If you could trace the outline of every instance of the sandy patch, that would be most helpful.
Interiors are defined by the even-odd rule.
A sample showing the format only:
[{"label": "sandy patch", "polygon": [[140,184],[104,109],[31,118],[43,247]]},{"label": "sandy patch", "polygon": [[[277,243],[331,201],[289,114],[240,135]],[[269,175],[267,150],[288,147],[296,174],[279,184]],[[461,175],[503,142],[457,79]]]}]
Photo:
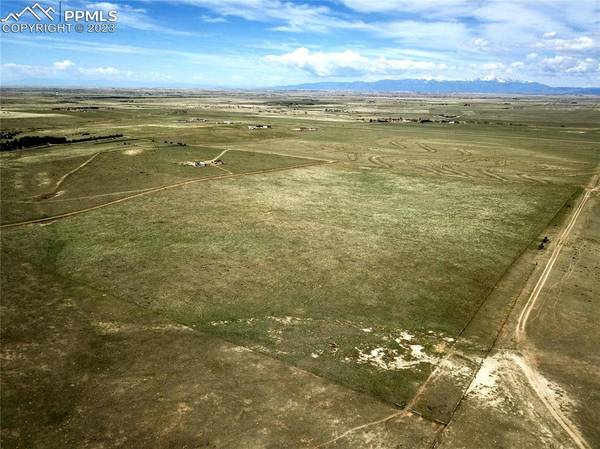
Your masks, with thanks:
[{"label": "sandy patch", "polygon": [[355,348],[358,353],[357,362],[371,365],[384,370],[400,370],[410,368],[422,363],[437,364],[439,359],[424,352],[424,348],[420,345],[415,345],[408,346],[408,353],[402,354],[399,349],[391,348],[384,348],[380,347],[369,350],[364,350],[359,348]]},{"label": "sandy patch", "polygon": [[136,149],[130,149],[123,151],[123,153],[124,155],[133,156],[141,154],[145,151],[144,150],[139,148],[134,148]]},{"label": "sandy patch", "polygon": [[399,337],[394,340],[398,343],[400,343],[403,341],[412,341],[412,340],[414,337],[415,336],[406,331],[401,331]]},{"label": "sandy patch", "polygon": [[467,393],[477,397],[495,406],[497,401],[497,396],[496,392],[498,371],[501,363],[501,355],[497,355],[495,356],[486,358],[481,366],[474,379],[467,391]]},{"label": "sandy patch", "polygon": [[[530,386],[524,383],[523,374],[532,371],[531,367],[527,364],[521,355],[514,353],[507,353],[503,352],[485,359],[481,367],[467,391],[468,396],[477,399],[487,407],[502,408],[506,406],[505,401],[509,404],[518,398],[520,392],[524,388],[529,390]],[[535,382],[535,387],[549,400],[557,404],[562,411],[572,410],[575,405],[573,399],[568,396],[567,392],[558,385],[543,377],[539,372],[535,371],[533,375]]]}]

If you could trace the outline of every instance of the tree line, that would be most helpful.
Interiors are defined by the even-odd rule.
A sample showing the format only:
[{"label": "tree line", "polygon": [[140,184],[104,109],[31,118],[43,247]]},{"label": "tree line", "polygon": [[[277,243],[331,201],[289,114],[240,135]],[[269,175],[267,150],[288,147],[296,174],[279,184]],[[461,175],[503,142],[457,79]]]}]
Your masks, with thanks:
[{"label": "tree line", "polygon": [[62,137],[54,136],[26,136],[0,143],[0,151],[10,151],[51,144],[65,144],[99,140],[123,137],[123,134],[111,134],[113,135],[99,136],[92,136],[75,139],[69,139],[63,136]]}]

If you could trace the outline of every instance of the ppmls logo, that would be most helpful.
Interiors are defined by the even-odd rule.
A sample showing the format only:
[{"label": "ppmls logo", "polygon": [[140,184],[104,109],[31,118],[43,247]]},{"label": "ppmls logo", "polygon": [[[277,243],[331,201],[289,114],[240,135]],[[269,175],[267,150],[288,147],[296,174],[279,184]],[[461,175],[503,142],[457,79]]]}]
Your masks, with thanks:
[{"label": "ppmls logo", "polygon": [[39,3],[35,3],[32,7],[28,6],[24,8],[24,9],[17,13],[12,12],[8,14],[5,18],[0,19],[1,22],[7,22],[10,20],[19,21],[20,18],[27,13],[34,17],[37,21],[41,21],[43,15],[51,21],[55,21],[53,15],[55,12],[54,8],[50,7],[44,9]]},{"label": "ppmls logo", "polygon": [[59,2],[59,11],[56,18],[56,11],[52,6],[45,8],[37,2],[20,10],[8,13],[5,17],[0,18],[2,33],[68,33],[74,31],[80,33],[113,33],[116,29],[116,23],[118,19],[118,12],[114,10],[84,10],[62,9],[62,2]]}]

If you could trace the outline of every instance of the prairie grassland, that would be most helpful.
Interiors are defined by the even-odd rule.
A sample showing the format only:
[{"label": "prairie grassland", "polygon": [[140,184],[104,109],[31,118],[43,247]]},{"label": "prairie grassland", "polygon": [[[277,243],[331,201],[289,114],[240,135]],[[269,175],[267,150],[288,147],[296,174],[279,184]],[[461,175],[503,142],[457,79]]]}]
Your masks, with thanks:
[{"label": "prairie grassland", "polygon": [[[87,286],[201,332],[254,350],[391,403],[406,404],[455,342],[507,269],[526,249],[536,247],[539,234],[578,192],[600,161],[596,105],[510,99],[518,108],[508,109],[504,100],[456,100],[408,99],[404,101],[326,98],[303,107],[274,104],[272,99],[245,97],[134,98],[131,104],[100,96],[85,98],[81,104],[100,106],[99,110],[59,112],[71,117],[3,118],[3,126],[39,135],[124,134],[120,141],[64,145],[2,153],[2,224],[55,216],[108,203],[140,192],[193,179],[201,181],[151,193],[63,219],[2,230],[3,271],[17,270],[23,261],[75,285]],[[441,113],[461,115],[459,124],[370,123],[364,118],[393,115],[433,117]],[[33,96],[15,97],[4,107],[39,114],[72,104],[66,100],[36,102]],[[185,161],[210,159],[226,149],[223,166],[199,168],[181,165]],[[52,193],[57,181],[96,154],[93,160],[73,173]],[[248,130],[251,123],[271,123],[272,129]],[[24,337],[9,333],[7,344],[16,344]],[[307,133],[293,130],[299,126],[318,128]],[[17,288],[8,279],[2,289]]]}]

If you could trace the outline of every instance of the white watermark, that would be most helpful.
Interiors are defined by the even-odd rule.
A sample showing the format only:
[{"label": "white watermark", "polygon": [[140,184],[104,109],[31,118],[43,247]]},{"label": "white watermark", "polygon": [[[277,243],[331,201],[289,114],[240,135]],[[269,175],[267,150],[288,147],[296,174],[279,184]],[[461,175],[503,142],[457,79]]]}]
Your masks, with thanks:
[{"label": "white watermark", "polygon": [[118,20],[118,11],[98,9],[93,10],[83,9],[62,9],[62,2],[59,2],[58,12],[53,6],[45,7],[36,2],[32,6],[27,6],[20,10],[10,12],[0,19],[2,33],[69,33],[73,32],[82,33],[115,33]]}]

